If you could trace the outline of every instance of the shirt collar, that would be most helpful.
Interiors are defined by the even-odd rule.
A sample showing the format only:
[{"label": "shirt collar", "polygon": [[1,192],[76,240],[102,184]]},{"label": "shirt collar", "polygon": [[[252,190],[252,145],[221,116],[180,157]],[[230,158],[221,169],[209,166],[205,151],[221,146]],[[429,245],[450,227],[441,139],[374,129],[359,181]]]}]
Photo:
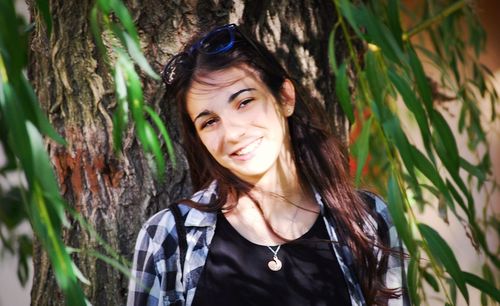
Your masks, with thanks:
[{"label": "shirt collar", "polygon": [[[192,226],[199,227],[214,226],[217,220],[215,212],[205,212],[195,209],[190,209],[186,207],[186,209],[189,209],[187,217],[186,216],[185,226]],[[215,179],[209,186],[208,188],[199,191],[194,194],[191,198],[191,200],[200,204],[204,204],[206,205],[210,203],[214,197],[217,197],[216,189],[217,187],[217,182]]]}]

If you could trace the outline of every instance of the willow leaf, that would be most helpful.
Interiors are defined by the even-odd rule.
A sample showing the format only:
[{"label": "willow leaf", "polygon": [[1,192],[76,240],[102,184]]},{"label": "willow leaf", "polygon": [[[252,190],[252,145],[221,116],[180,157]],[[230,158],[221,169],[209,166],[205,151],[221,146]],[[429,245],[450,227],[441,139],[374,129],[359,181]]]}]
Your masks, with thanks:
[{"label": "willow leaf", "polygon": [[354,6],[349,0],[339,0],[338,2],[343,16],[345,17],[358,37],[364,37],[364,34],[360,31],[360,27],[358,24],[356,19],[358,19],[357,15],[359,15],[359,9]]},{"label": "willow leaf", "polygon": [[373,96],[378,105],[383,105],[386,88],[386,81],[385,74],[380,67],[379,61],[377,59],[377,54],[372,51],[366,51],[366,76]]},{"label": "willow leaf", "polygon": [[31,86],[26,78],[22,75],[21,80],[22,85],[21,90],[25,99],[22,100],[22,105],[24,106],[24,110],[32,114],[33,117],[32,122],[39,128],[40,132],[49,137],[53,140],[62,145],[66,145],[66,140],[58,134],[50,123],[48,119],[42,111],[39,104],[38,99],[35,94]]},{"label": "willow leaf", "polygon": [[486,171],[479,166],[476,166],[472,164],[465,159],[461,157],[460,158],[460,167],[465,170],[470,174],[476,177],[479,181],[483,181],[486,180]]},{"label": "willow leaf", "polygon": [[444,147],[445,151],[441,158],[447,167],[450,174],[458,174],[460,163],[460,159],[457,145],[453,134],[447,122],[439,112],[435,111],[430,111],[430,119],[434,127],[434,132],[440,137],[436,140],[439,142],[435,146],[438,153],[441,148],[439,146],[441,143]]},{"label": "willow leaf", "polygon": [[432,288],[435,292],[439,292],[439,285],[435,277],[431,274],[425,270],[424,270],[422,274],[424,279],[426,280],[426,281]]},{"label": "willow leaf", "polygon": [[408,268],[408,286],[410,299],[413,305],[417,306],[420,305],[420,300],[417,292],[418,286],[419,273],[418,260],[418,253],[414,253],[410,258],[410,262]]},{"label": "willow leaf", "polygon": [[435,259],[436,258],[443,265],[458,287],[468,304],[469,296],[465,281],[464,275],[453,252],[445,240],[432,228],[425,224],[421,223],[417,225],[422,235],[427,242],[429,249]]},{"label": "willow leaf", "polygon": [[32,158],[31,146],[30,146],[28,133],[25,126],[26,119],[22,112],[18,98],[10,83],[1,83],[0,102],[0,109],[2,113],[2,119],[5,120],[6,124],[9,128],[7,138],[10,145],[9,146],[13,153],[18,157],[24,171],[28,180],[34,176],[34,169],[35,169]]},{"label": "willow leaf", "polygon": [[432,96],[430,86],[421,63],[418,57],[412,48],[408,47],[409,62],[412,69],[414,75],[418,90],[426,108],[428,111],[432,111]]},{"label": "willow leaf", "polygon": [[404,213],[404,204],[402,200],[403,198],[396,180],[394,173],[391,173],[388,184],[388,209],[392,217],[392,219],[397,230],[404,243],[408,249],[411,255],[415,255],[417,249],[413,238],[409,224]]},{"label": "willow leaf", "polygon": [[130,55],[139,66],[145,72],[151,77],[154,79],[159,80],[160,78],[158,74],[152,69],[147,60],[144,56],[140,48],[139,44],[134,41],[130,36],[129,34],[125,33],[123,33],[123,35],[127,49]]},{"label": "willow leaf", "polygon": [[346,65],[344,62],[340,67],[337,75],[336,76],[336,88],[335,86],[337,96],[339,99],[340,104],[344,112],[348,118],[350,122],[354,122],[354,115],[353,108],[351,103],[349,90],[348,81],[346,70]]},{"label": "willow leaf", "polygon": [[333,28],[329,35],[328,44],[328,57],[330,66],[334,74],[337,75],[338,73],[338,65],[336,60],[335,47],[335,34],[339,26],[338,22]]},{"label": "willow leaf", "polygon": [[32,223],[35,231],[38,235],[48,254],[52,264],[57,283],[66,296],[67,300],[72,301],[73,304],[79,306],[86,306],[85,297],[77,281],[70,258],[58,233],[60,230],[54,225],[53,220],[49,215],[47,205],[51,205],[51,202],[46,202],[42,194],[41,187],[36,181],[32,187],[32,208],[33,214]]},{"label": "willow leaf", "polygon": [[104,57],[106,62],[107,60],[108,62],[107,55],[107,51],[101,36],[102,32],[101,27],[99,23],[99,19],[100,13],[98,3],[95,3],[92,9],[91,9],[89,21],[90,23],[90,28],[92,32],[97,46],[100,52],[100,55]]},{"label": "willow leaf", "polygon": [[500,290],[494,286],[494,285],[487,281],[471,273],[467,272],[462,272],[466,282],[470,285],[487,294],[497,302],[500,303]]},{"label": "willow leaf", "polygon": [[134,23],[130,14],[125,6],[122,1],[116,0],[109,0],[109,4],[111,8],[119,19],[121,23],[126,30],[126,31],[137,45],[139,45],[139,36],[135,27]]},{"label": "willow leaf", "polygon": [[452,199],[450,194],[444,182],[440,176],[435,166],[426,158],[424,154],[419,151],[414,145],[410,145],[410,149],[412,158],[416,167],[436,186],[446,199],[448,203],[452,203]]},{"label": "willow leaf", "polygon": [[144,127],[145,135],[145,141],[147,144],[148,149],[152,152],[155,158],[157,173],[161,182],[163,178],[165,170],[165,162],[157,135],[152,127],[149,123],[145,123]]},{"label": "willow leaf", "polygon": [[148,113],[151,117],[153,121],[161,133],[163,138],[164,138],[166,145],[168,154],[172,163],[175,168],[176,164],[176,161],[174,148],[170,137],[167,130],[160,117],[155,113],[153,109],[146,105],[145,108]]},{"label": "willow leaf", "polygon": [[49,5],[49,1],[47,0],[36,0],[36,2],[38,9],[43,17],[47,31],[47,36],[50,37],[52,29],[52,18]]},{"label": "willow leaf", "polygon": [[399,13],[400,9],[399,4],[399,0],[389,0],[388,7],[387,6],[388,21],[389,27],[395,38],[400,48],[403,48],[403,42],[402,38],[403,35]]},{"label": "willow leaf", "polygon": [[44,199],[48,197],[50,205],[47,208],[47,212],[50,216],[51,220],[58,220],[52,222],[57,229],[60,229],[60,224],[67,223],[67,219],[65,214],[63,205],[61,205],[61,198],[58,185],[47,153],[45,149],[42,137],[34,125],[27,121],[26,126],[29,136],[31,151],[30,149],[32,163],[36,166],[32,175],[40,186],[43,192]]},{"label": "willow leaf", "polygon": [[390,79],[402,97],[403,101],[407,107],[414,115],[421,132],[422,138],[426,147],[427,151],[430,152],[431,134],[430,129],[428,123],[428,119],[424,109],[421,104],[414,92],[406,81],[396,73],[391,70],[388,73]]},{"label": "willow leaf", "polygon": [[[368,121],[364,122],[359,138],[355,140],[353,153],[354,153],[356,157],[357,167],[356,171],[355,182],[356,186],[359,186],[362,170],[366,162],[368,156],[369,146],[369,134],[372,122],[373,117],[370,117]],[[357,122],[360,123],[360,121]]]},{"label": "willow leaf", "polygon": [[113,142],[115,151],[121,150],[122,143],[122,139],[123,131],[125,127],[128,122],[128,114],[127,91],[127,87],[126,82],[121,65],[117,64],[115,67],[114,73],[115,87],[116,97],[117,103],[117,107],[113,115]]}]

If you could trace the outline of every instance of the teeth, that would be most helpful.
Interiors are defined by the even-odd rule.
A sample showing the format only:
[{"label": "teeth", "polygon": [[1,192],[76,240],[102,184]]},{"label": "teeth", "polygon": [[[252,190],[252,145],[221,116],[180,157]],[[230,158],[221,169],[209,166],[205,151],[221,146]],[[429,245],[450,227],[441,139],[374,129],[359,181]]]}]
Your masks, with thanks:
[{"label": "teeth", "polygon": [[234,153],[235,155],[239,156],[244,155],[254,150],[260,143],[260,139],[256,141],[255,141],[249,145],[242,149]]}]

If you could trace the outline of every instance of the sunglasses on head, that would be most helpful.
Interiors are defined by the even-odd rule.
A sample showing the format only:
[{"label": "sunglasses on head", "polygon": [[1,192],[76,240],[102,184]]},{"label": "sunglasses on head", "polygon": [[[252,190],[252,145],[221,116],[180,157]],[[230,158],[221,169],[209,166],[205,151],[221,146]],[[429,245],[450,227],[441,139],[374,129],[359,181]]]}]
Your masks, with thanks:
[{"label": "sunglasses on head", "polygon": [[162,79],[167,85],[171,85],[178,79],[181,67],[187,63],[188,59],[198,52],[208,55],[214,55],[224,53],[232,49],[236,41],[235,34],[239,34],[239,38],[243,38],[243,40],[247,42],[260,53],[256,45],[241,32],[235,24],[228,24],[215,28],[192,45],[187,52],[182,52],[175,55],[168,61],[163,70],[162,75]]}]

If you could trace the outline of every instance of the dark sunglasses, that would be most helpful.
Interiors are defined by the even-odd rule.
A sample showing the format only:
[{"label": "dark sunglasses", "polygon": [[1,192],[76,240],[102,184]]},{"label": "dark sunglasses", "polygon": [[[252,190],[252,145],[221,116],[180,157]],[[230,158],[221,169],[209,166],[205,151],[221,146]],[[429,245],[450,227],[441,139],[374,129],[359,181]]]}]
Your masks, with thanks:
[{"label": "dark sunglasses", "polygon": [[260,52],[256,45],[240,31],[235,24],[227,24],[216,28],[211,31],[191,46],[187,52],[182,52],[175,55],[168,61],[163,70],[162,75],[163,81],[168,85],[173,84],[178,78],[182,66],[187,64],[189,58],[198,52],[208,55],[214,55],[226,52],[232,49],[236,41],[235,34],[238,34],[238,38],[242,38],[246,42],[247,42],[260,53]]}]

